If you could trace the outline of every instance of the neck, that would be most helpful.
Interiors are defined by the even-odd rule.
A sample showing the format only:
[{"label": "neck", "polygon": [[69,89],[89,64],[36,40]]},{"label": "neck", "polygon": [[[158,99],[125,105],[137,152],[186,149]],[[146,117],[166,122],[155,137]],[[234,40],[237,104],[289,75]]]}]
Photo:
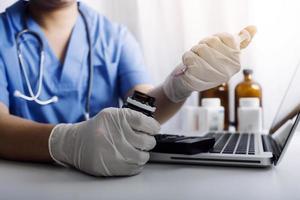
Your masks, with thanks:
[{"label": "neck", "polygon": [[29,11],[31,15],[37,22],[45,31],[55,30],[59,30],[62,31],[68,29],[72,29],[76,22],[77,17],[78,13],[77,3],[76,2],[70,5],[64,7],[56,8],[45,8],[41,6],[36,3],[30,2],[29,7]]},{"label": "neck", "polygon": [[249,75],[245,76],[245,81],[251,81],[252,79],[252,75]]}]

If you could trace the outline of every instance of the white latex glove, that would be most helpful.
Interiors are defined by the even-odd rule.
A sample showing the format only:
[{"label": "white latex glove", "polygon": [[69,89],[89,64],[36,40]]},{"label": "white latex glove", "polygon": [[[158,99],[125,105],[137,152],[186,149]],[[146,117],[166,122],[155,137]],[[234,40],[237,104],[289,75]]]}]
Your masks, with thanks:
[{"label": "white latex glove", "polygon": [[241,66],[240,61],[240,50],[247,47],[256,32],[256,28],[253,26],[248,26],[237,35],[233,35],[226,33],[217,34],[213,36],[204,39],[190,50],[183,55],[182,62],[168,77],[163,86],[164,92],[169,99],[174,102],[179,102],[185,100],[194,91],[203,91],[217,86],[227,81],[240,70]]},{"label": "white latex glove", "polygon": [[152,135],[158,133],[160,129],[160,125],[156,120],[141,113],[130,109],[124,108],[120,109],[114,108],[109,108],[103,110],[93,118],[87,121],[75,124],[59,124],[53,129],[49,139],[49,149],[51,157],[58,163],[64,165],[72,166],[86,173],[96,176],[120,176],[133,175],[141,172],[144,165],[149,159],[149,151],[156,145],[156,141]]}]

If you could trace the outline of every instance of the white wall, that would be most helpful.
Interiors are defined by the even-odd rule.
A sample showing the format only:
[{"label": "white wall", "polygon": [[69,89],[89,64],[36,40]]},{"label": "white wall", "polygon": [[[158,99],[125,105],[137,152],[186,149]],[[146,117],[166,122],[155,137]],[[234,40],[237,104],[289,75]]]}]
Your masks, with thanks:
[{"label": "white wall", "polygon": [[[294,68],[300,57],[300,39],[298,39],[300,28],[298,25],[300,17],[300,1],[270,0],[196,0],[89,0],[83,0],[99,11],[114,20],[127,25],[141,43],[150,72],[153,76],[156,83],[160,83],[175,66],[179,62],[184,51],[188,49],[202,38],[213,33],[226,31],[234,33],[238,32],[241,28],[248,24],[255,24],[258,28],[258,32],[252,44],[242,53],[242,61],[243,67],[249,67],[253,69],[255,73],[254,77],[261,84],[263,88],[265,116],[264,115],[266,129],[269,127]],[[241,77],[241,73],[233,78],[230,85],[232,90]],[[1,0],[0,5],[0,11],[13,1],[11,0]],[[195,96],[190,99],[190,104],[195,104],[196,101]]]}]

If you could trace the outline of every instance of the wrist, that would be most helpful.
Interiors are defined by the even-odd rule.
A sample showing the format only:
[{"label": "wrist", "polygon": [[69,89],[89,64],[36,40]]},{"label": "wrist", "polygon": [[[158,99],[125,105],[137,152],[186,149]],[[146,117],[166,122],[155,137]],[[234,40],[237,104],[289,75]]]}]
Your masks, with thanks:
[{"label": "wrist", "polygon": [[49,153],[53,161],[58,164],[63,166],[67,167],[67,159],[64,151],[65,141],[67,138],[66,136],[68,132],[68,126],[71,126],[71,124],[57,124],[52,130],[49,137],[48,141],[48,145]]},{"label": "wrist", "polygon": [[165,94],[168,98],[171,101],[175,103],[183,102],[184,101],[190,96],[192,92],[189,88],[185,82],[183,78],[185,72],[185,68],[186,68],[184,64],[179,64],[181,65],[177,66],[175,70],[168,76],[166,80],[163,84],[163,90]]}]

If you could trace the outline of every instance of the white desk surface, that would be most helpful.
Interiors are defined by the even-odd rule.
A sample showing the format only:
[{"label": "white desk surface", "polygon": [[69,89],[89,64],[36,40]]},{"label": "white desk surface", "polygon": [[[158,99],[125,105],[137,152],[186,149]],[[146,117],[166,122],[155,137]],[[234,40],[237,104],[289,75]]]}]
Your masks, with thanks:
[{"label": "white desk surface", "polygon": [[86,175],[73,170],[57,166],[4,161],[0,160],[0,200],[23,199],[21,200],[32,199],[46,200],[49,199],[68,199],[72,200],[83,199],[102,199],[106,200],[111,199],[127,199],[131,200],[136,199],[140,200],[155,199],[180,199],[184,200],[201,199],[205,200],[216,199],[245,200],[249,199],[254,200],[262,199],[267,200],[283,200],[300,199],[300,135],[294,137],[286,155],[279,166],[265,169],[201,166],[161,164],[147,164],[143,172],[137,176],[118,178],[97,178]]}]

